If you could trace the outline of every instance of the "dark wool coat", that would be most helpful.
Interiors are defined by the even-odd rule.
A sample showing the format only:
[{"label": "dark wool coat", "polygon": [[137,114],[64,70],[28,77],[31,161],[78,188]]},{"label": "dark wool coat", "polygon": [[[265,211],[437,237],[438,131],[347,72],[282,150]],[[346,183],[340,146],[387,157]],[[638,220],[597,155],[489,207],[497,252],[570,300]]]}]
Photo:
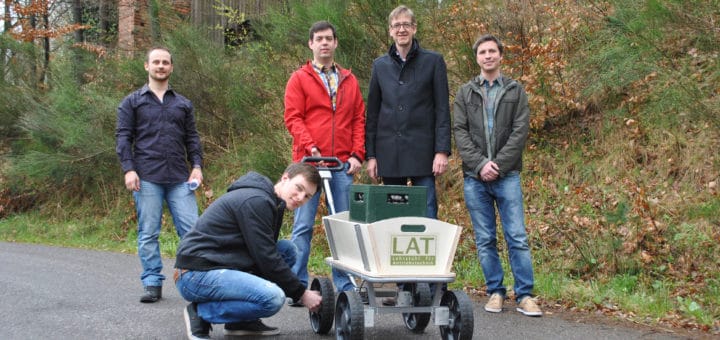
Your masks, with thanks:
[{"label": "dark wool coat", "polygon": [[405,63],[400,60],[394,43],[390,48],[388,53],[374,60],[369,88],[366,123],[366,148],[367,158],[376,158],[379,177],[391,177],[431,176],[434,153],[443,152],[449,155],[451,148],[451,132],[449,106],[449,95],[446,66],[443,57],[438,53],[421,48],[415,39]]}]

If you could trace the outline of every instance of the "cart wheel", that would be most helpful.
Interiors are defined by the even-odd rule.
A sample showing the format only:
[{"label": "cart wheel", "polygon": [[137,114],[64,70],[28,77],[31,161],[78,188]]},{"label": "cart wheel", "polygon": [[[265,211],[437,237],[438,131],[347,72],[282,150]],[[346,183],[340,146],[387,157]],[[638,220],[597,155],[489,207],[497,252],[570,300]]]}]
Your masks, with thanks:
[{"label": "cart wheel", "polygon": [[[420,307],[430,306],[432,303],[432,296],[429,285],[428,283],[405,283],[403,286],[403,291],[410,291],[413,298],[413,306]],[[406,328],[410,330],[414,333],[423,333],[429,322],[430,318],[430,313],[403,313],[402,315]]]},{"label": "cart wheel", "polygon": [[341,292],[337,299],[335,314],[335,327],[337,340],[358,340],[363,339],[364,327],[364,306],[358,292],[353,290]]},{"label": "cart wheel", "polygon": [[472,306],[472,302],[465,292],[461,291],[447,291],[442,297],[440,305],[449,307],[449,324],[446,326],[439,326],[442,339],[457,340],[471,339],[473,335],[474,319]]},{"label": "cart wheel", "polygon": [[333,325],[335,296],[333,286],[330,280],[326,278],[315,278],[311,284],[310,290],[319,291],[322,297],[321,306],[319,312],[309,312],[309,317],[311,326],[314,332],[318,334],[327,334]]}]

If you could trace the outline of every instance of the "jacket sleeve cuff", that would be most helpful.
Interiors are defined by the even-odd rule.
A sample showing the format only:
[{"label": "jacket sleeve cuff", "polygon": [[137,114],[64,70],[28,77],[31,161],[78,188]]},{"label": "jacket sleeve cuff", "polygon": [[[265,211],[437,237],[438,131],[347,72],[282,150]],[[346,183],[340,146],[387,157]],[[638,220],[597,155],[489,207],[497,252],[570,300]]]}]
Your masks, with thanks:
[{"label": "jacket sleeve cuff", "polygon": [[355,158],[361,163],[365,162],[363,161],[365,160],[356,153],[354,151],[350,156]]}]

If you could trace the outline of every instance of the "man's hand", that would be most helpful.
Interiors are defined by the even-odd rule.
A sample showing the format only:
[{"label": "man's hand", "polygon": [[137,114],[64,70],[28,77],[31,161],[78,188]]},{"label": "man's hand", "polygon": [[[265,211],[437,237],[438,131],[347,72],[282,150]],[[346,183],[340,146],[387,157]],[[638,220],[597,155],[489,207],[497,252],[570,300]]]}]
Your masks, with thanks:
[{"label": "man's hand", "polygon": [[134,191],[139,191],[140,189],[140,181],[139,177],[135,171],[131,169],[131,171],[126,172],[124,178],[125,182],[125,186],[127,190]]},{"label": "man's hand", "polygon": [[322,297],[318,291],[309,290],[305,290],[300,300],[304,306],[308,308],[312,312],[318,312],[321,306]]},{"label": "man's hand", "polygon": [[493,181],[497,179],[499,175],[499,168],[495,162],[491,161],[490,161],[481,169],[480,174],[480,176],[483,181],[488,182]]},{"label": "man's hand", "polygon": [[444,173],[447,169],[448,162],[448,158],[447,154],[440,152],[439,152],[435,154],[435,155],[433,163],[433,172],[434,176],[438,176]]},{"label": "man's hand", "polygon": [[198,181],[198,185],[201,185],[203,181],[203,177],[201,168],[193,168],[187,181],[187,182],[191,182],[194,179]]},{"label": "man's hand", "polygon": [[372,158],[367,160],[367,166],[366,170],[368,175],[374,180],[377,180],[377,163],[376,159]]},{"label": "man's hand", "polygon": [[346,174],[353,175],[356,173],[362,168],[362,164],[359,160],[354,157],[350,157],[348,158],[349,168]]}]

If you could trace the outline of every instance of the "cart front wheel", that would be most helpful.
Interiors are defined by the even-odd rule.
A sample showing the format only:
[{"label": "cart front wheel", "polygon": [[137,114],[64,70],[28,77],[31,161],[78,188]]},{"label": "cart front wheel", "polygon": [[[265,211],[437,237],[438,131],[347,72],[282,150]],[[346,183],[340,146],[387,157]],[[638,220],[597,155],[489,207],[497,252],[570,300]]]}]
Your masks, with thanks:
[{"label": "cart front wheel", "polygon": [[363,339],[364,327],[364,306],[358,292],[352,290],[350,291],[341,292],[337,299],[335,313],[335,327],[337,340],[358,340]]},{"label": "cart front wheel", "polygon": [[449,307],[449,324],[446,326],[440,326],[441,338],[448,340],[459,340],[472,339],[473,334],[474,320],[472,302],[465,292],[461,291],[447,291],[442,297],[440,305]]},{"label": "cart front wheel", "polygon": [[[405,283],[402,290],[411,292],[413,299],[413,307],[421,307],[430,306],[432,303],[432,296],[429,285],[428,283]],[[430,313],[403,313],[402,315],[406,328],[415,333],[423,333],[430,320]]]},{"label": "cart front wheel", "polygon": [[335,296],[333,286],[330,280],[326,278],[315,278],[311,284],[310,290],[319,291],[322,297],[321,305],[319,311],[315,312],[309,312],[310,323],[313,331],[318,334],[327,334],[332,327],[334,316],[334,310]]}]

